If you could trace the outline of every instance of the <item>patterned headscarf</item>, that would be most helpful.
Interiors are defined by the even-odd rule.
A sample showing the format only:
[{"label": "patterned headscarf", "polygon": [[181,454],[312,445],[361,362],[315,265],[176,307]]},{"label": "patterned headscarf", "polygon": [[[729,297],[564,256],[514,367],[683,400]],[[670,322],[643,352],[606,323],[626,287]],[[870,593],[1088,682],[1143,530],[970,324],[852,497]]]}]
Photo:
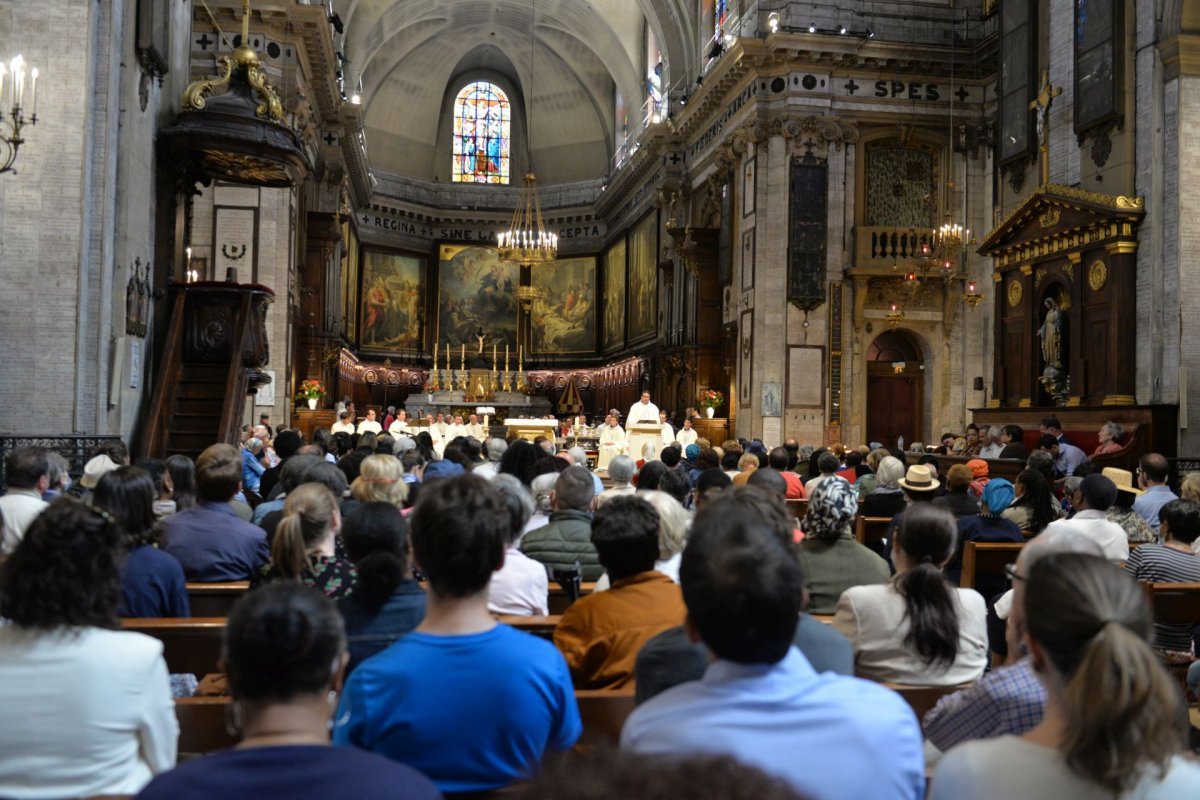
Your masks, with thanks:
[{"label": "patterned headscarf", "polygon": [[858,502],[857,491],[846,481],[840,478],[832,477],[821,481],[814,490],[809,499],[808,509],[801,526],[808,536],[816,539],[833,540],[849,532],[858,510]]}]

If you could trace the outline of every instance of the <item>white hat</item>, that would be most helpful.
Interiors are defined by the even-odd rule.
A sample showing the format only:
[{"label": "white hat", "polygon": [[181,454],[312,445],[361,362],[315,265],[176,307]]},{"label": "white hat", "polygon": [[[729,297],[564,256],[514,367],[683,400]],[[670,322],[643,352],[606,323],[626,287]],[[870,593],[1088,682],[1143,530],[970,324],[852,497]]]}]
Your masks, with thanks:
[{"label": "white hat", "polygon": [[102,454],[90,459],[85,466],[83,475],[80,480],[81,486],[88,489],[93,489],[104,475],[120,467],[108,455]]}]

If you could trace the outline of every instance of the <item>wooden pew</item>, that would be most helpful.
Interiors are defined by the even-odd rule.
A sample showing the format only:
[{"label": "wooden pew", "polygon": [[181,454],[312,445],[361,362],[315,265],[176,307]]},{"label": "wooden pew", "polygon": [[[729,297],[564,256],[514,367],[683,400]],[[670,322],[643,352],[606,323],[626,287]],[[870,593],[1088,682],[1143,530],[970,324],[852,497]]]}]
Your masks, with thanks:
[{"label": "wooden pew", "polygon": [[1162,583],[1146,582],[1143,586],[1153,611],[1154,622],[1162,624],[1200,624],[1200,583],[1195,582],[1183,583]]},{"label": "wooden pew", "polygon": [[172,618],[122,619],[122,629],[142,633],[158,639],[163,643],[164,655],[170,674],[191,673],[198,677],[219,671],[218,664],[226,621],[224,617],[205,618]]},{"label": "wooden pew", "polygon": [[249,588],[249,581],[238,581],[234,582],[206,583],[187,582],[186,587],[189,598],[191,615],[195,617],[227,617],[236,601],[242,597]]},{"label": "wooden pew", "polygon": [[968,541],[964,547],[960,585],[963,588],[975,588],[979,577],[984,574],[1004,574],[1004,569],[1007,564],[1015,562],[1021,550],[1025,545],[1021,543],[988,543]]},{"label": "wooden pew", "polygon": [[604,746],[612,747],[618,744],[622,728],[626,720],[635,708],[635,694],[633,688],[616,690],[576,690],[575,695],[583,725],[583,734],[575,747]]},{"label": "wooden pew", "polygon": [[561,619],[561,615],[533,616],[497,615],[497,619],[500,623],[505,624],[547,640],[552,639],[555,628]]},{"label": "wooden pew", "polygon": [[[228,708],[232,700],[228,696],[181,698],[175,701],[176,712],[180,727],[179,754],[201,754],[235,745],[238,738],[229,733],[226,726]],[[583,733],[577,746],[589,747],[602,746],[615,746],[619,740],[621,729],[635,707],[634,692],[632,688],[613,691],[591,690],[577,690],[575,694],[583,725]]]},{"label": "wooden pew", "polygon": [[923,720],[924,715],[935,706],[940,699],[945,696],[971,686],[972,684],[967,684],[938,687],[914,686],[886,682],[882,684],[901,695],[914,711],[919,722]]},{"label": "wooden pew", "polygon": [[806,514],[808,506],[808,499],[787,499],[786,503],[788,511],[793,517],[802,521]]},{"label": "wooden pew", "polygon": [[[570,604],[566,589],[551,581],[548,592],[548,610],[551,615],[561,615]],[[586,596],[594,592],[597,583],[593,581],[583,581],[580,588],[580,597]]]},{"label": "wooden pew", "polygon": [[866,517],[858,514],[855,523],[855,538],[858,543],[868,546],[879,547],[884,544],[887,531],[892,521],[892,517]]},{"label": "wooden pew", "polygon": [[231,702],[230,697],[189,697],[191,698],[176,698],[175,705],[180,731],[178,750],[181,756],[185,754],[203,754],[235,745],[238,740],[236,736],[230,734],[227,725],[227,712]]}]

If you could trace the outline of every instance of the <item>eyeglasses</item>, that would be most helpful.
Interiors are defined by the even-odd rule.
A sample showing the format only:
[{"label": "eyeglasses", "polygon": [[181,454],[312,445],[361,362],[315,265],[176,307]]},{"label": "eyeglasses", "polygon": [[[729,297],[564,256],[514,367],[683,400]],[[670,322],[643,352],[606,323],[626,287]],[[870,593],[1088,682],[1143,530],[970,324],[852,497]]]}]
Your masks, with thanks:
[{"label": "eyeglasses", "polygon": [[1021,581],[1025,580],[1024,576],[1017,573],[1017,564],[1013,562],[1005,565],[1004,571],[1009,580],[1014,582],[1017,581]]}]

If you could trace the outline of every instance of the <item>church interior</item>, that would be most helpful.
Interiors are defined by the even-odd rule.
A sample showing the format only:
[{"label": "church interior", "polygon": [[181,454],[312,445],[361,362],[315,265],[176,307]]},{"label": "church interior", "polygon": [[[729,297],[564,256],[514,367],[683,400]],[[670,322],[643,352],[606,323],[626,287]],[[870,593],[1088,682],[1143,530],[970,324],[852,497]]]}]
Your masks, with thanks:
[{"label": "church interior", "polygon": [[[647,389],[677,425],[708,389],[722,394],[710,437],[822,443],[931,443],[970,424],[1026,423],[1053,407],[1081,434],[1112,418],[1172,458],[1193,449],[1186,381],[1200,370],[1188,345],[1193,302],[1182,274],[1189,242],[1192,3],[1109,3],[1075,42],[1072,3],[783,3],[711,0],[444,2],[145,2],[2,4],[2,45],[41,73],[30,82],[20,130],[5,122],[12,171],[0,180],[4,242],[5,338],[36,336],[33,358],[10,356],[23,377],[2,386],[8,434],[121,435],[145,452],[198,451],[185,428],[211,439],[268,410],[275,421],[332,424],[297,395],[305,379],[322,383],[319,412],[348,397],[361,409],[428,405],[433,386],[457,409],[536,401],[537,416],[584,413],[594,425]],[[222,418],[174,420],[168,399],[220,372]],[[1058,356],[1047,362],[1040,336],[1051,300],[1062,322]],[[546,238],[528,254],[501,253],[500,235],[511,230]],[[244,371],[217,369],[244,328]],[[245,54],[264,89],[247,87]]]},{"label": "church interior", "polygon": [[[899,455],[908,480],[928,459],[934,479],[982,462],[984,475],[1021,483],[1027,456],[998,456],[1004,444],[1044,450],[1047,435],[1085,453],[1091,470],[1140,480],[1163,464],[1173,492],[1200,463],[1200,401],[1191,426],[1190,375],[1200,376],[1200,286],[1189,290],[1184,268],[1200,259],[1200,94],[1200,0],[0,0],[0,339],[6,342],[0,393],[0,457],[33,445],[62,454],[76,482],[100,450],[119,441],[130,459],[202,458],[216,442],[242,448],[258,422],[313,442],[321,429],[386,432],[401,411],[400,433],[432,432],[439,459],[449,439],[441,419],[490,439],[582,446],[599,490],[611,490],[613,456],[656,461],[664,423],[692,467],[698,452],[731,444],[763,456],[786,443],[804,481],[825,475],[819,453],[836,452],[843,470],[883,474],[871,450]],[[227,741],[202,703],[178,712],[196,752]],[[875,528],[860,511],[854,535],[903,572],[890,519]],[[219,618],[218,637],[240,588],[193,591],[192,615]],[[996,543],[968,563],[995,579],[1018,555]],[[1171,621],[1200,624],[1200,582],[1188,584]],[[585,736],[631,711],[582,703]],[[553,574],[543,639],[580,588],[555,588]],[[1055,473],[1055,507],[1070,506],[1072,465]],[[814,488],[787,499],[801,532]],[[908,695],[920,714],[939,697]],[[656,413],[637,418],[646,392]],[[0,751],[0,796],[9,787]]]}]

